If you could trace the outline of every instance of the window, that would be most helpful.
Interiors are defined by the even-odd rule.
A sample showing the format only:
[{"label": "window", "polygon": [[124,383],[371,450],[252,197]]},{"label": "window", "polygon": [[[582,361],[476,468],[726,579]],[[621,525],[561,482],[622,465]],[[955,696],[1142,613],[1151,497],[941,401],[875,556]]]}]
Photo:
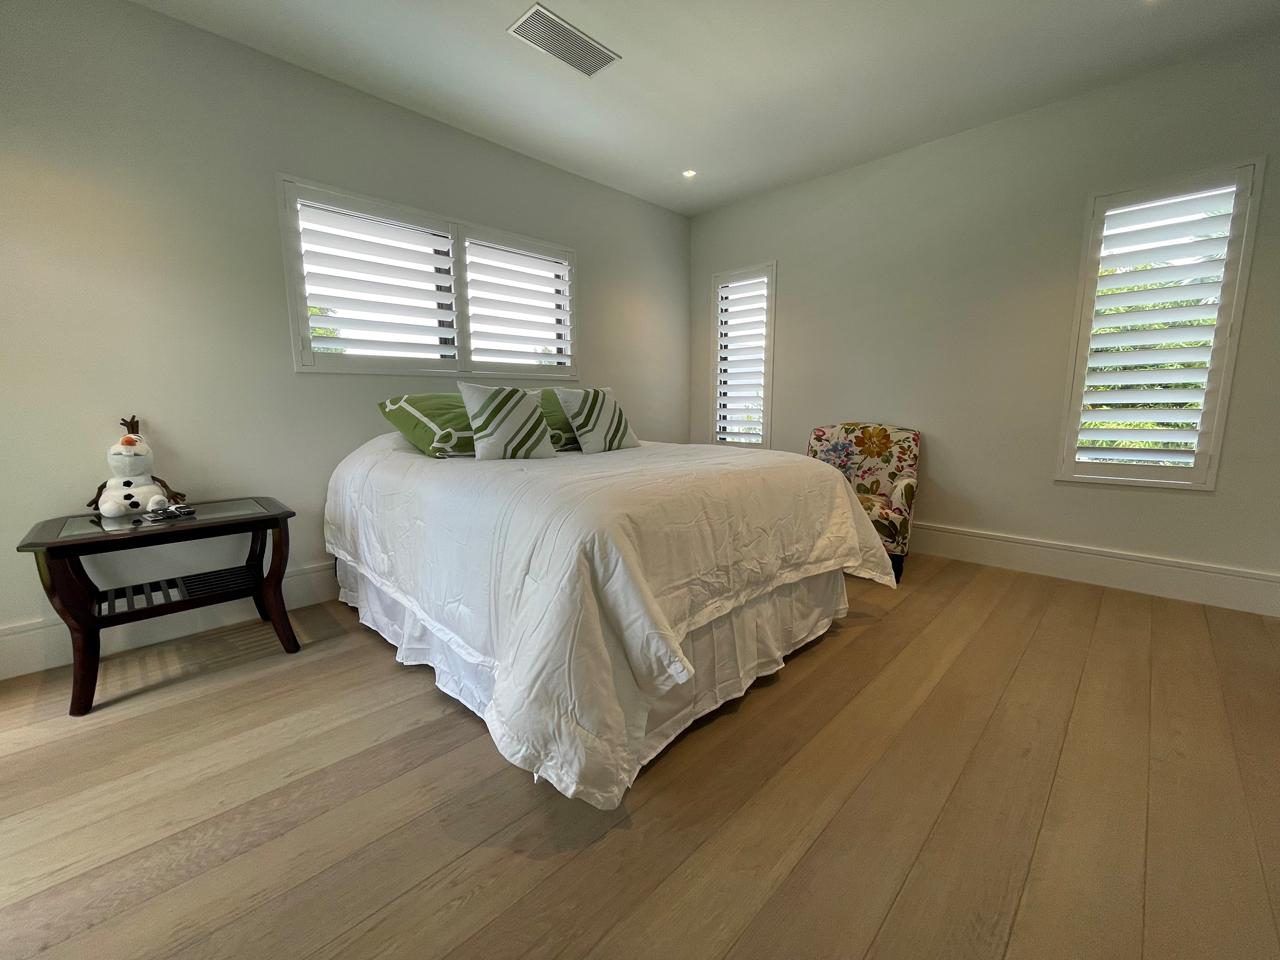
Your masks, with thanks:
[{"label": "window", "polygon": [[563,257],[538,255],[529,251],[470,238],[466,239],[467,303],[470,320],[470,356],[477,369],[511,364],[571,366],[570,315],[570,262]]},{"label": "window", "polygon": [[1185,181],[1171,188],[1095,198],[1086,254],[1073,386],[1067,413],[1060,479],[1211,489],[1213,482],[1245,289],[1256,206],[1256,163],[1249,163]]},{"label": "window", "polygon": [[405,374],[431,372],[570,378],[574,375],[571,330],[571,251],[546,244],[283,178],[286,260],[290,268],[290,296],[296,371]]},{"label": "window", "polygon": [[768,446],[773,324],[774,264],[764,266],[717,275],[714,279],[717,295],[716,300],[714,374],[715,382],[713,434],[716,443]]}]

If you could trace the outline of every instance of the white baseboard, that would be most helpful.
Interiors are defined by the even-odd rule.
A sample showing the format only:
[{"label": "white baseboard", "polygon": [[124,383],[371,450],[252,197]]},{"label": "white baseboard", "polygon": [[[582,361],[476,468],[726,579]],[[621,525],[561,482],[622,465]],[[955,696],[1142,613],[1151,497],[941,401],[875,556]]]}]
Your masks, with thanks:
[{"label": "white baseboard", "polygon": [[[920,521],[913,526],[911,546],[915,551],[1151,594],[1280,617],[1280,572],[1255,570],[972,529]],[[0,625],[0,679],[71,663],[71,652],[65,626],[57,617]],[[104,655],[256,618],[252,604],[246,600],[198,609],[112,629],[103,635]],[[337,598],[337,587],[332,561],[324,561],[289,569],[284,582],[285,602],[290,609]]]},{"label": "white baseboard", "polygon": [[[113,628],[102,633],[102,651],[104,655],[257,618],[257,613],[251,601],[243,600],[192,610]],[[0,625],[0,680],[71,663],[71,648],[65,625],[55,615],[45,618]],[[282,585],[288,608],[306,606],[337,597],[337,587],[332,560],[289,568]]]},{"label": "white baseboard", "polygon": [[1280,617],[1280,572],[1208,564],[1177,558],[1127,552],[1091,546],[965,528],[938,523],[920,522],[913,525],[911,547],[915,551],[1139,592]]}]

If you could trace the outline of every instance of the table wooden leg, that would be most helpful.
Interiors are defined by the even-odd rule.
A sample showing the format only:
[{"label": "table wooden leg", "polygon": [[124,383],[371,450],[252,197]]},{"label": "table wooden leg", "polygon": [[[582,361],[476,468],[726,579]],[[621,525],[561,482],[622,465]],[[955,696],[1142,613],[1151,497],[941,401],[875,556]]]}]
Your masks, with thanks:
[{"label": "table wooden leg", "polygon": [[42,584],[53,607],[66,624],[70,633],[73,650],[72,694],[69,712],[71,716],[82,716],[90,712],[93,704],[100,661],[100,633],[95,612],[97,587],[89,577],[78,557],[51,557],[41,552],[36,558]]},{"label": "table wooden leg", "polygon": [[88,714],[92,708],[94,700],[100,660],[100,642],[99,629],[93,626],[81,627],[69,624],[73,648],[73,661],[72,692],[69,712],[70,716],[82,716]]},{"label": "table wooden leg", "polygon": [[266,535],[265,530],[254,530],[251,535],[250,547],[246,560],[246,564],[254,578],[255,583],[253,599],[257,612],[261,620],[270,621],[270,614],[263,597],[263,565],[265,553]]},{"label": "table wooden leg", "polygon": [[270,566],[265,575],[258,595],[266,609],[269,619],[284,650],[288,653],[296,653],[301,649],[291,625],[282,595],[282,582],[288,558],[289,539],[286,521],[282,521],[280,525],[272,529],[272,553]]}]

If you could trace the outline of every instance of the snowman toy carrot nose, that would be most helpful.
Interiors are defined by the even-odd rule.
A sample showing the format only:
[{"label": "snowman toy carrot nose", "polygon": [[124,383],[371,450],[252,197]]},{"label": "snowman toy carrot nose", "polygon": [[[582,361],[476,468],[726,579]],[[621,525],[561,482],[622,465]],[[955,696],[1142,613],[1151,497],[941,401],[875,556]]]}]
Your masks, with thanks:
[{"label": "snowman toy carrot nose", "polygon": [[138,442],[137,438],[131,435],[123,436],[120,441],[121,445],[128,446],[135,446]]}]

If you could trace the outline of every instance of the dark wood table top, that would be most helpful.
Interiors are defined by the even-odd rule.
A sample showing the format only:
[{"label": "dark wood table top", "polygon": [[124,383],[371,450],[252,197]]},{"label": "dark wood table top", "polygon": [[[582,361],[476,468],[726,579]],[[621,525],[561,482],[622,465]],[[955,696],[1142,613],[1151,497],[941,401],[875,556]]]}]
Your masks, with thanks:
[{"label": "dark wood table top", "polygon": [[138,517],[104,518],[91,512],[48,519],[35,524],[16,549],[21,552],[48,552],[83,554],[99,553],[230,534],[278,525],[297,514],[292,510],[272,497],[244,497],[187,504],[197,511],[193,517],[155,523],[148,522]]}]

